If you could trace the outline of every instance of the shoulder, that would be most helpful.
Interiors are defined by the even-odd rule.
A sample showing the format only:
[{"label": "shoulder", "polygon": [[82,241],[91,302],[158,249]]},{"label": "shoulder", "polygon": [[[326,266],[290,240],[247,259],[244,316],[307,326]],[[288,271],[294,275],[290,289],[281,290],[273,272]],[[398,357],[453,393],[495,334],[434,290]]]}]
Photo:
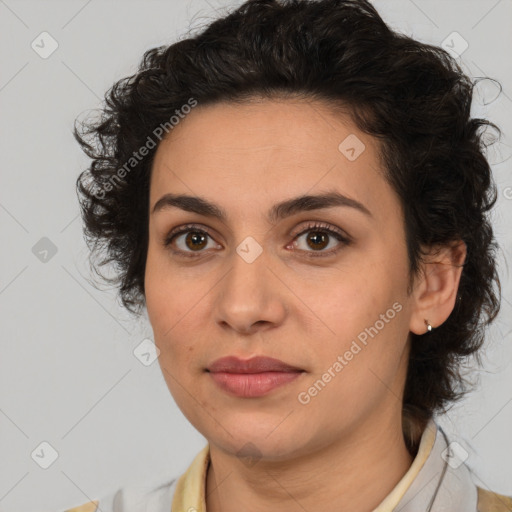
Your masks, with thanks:
[{"label": "shoulder", "polygon": [[96,512],[98,508],[99,502],[98,500],[94,500],[73,508],[65,510],[64,512]]},{"label": "shoulder", "polygon": [[124,486],[118,489],[114,492],[99,498],[62,511],[63,512],[144,512],[150,510],[153,512],[170,512],[172,501],[177,482],[177,478],[166,478],[164,481]]},{"label": "shoulder", "polygon": [[507,496],[492,492],[484,489],[477,486],[478,496],[478,512],[512,512],[512,497]]}]

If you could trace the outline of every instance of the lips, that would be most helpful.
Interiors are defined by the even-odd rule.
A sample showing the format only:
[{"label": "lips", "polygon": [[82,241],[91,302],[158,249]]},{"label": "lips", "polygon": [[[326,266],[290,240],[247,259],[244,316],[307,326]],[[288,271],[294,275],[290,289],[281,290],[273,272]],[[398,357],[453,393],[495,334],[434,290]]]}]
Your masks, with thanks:
[{"label": "lips", "polygon": [[254,398],[261,397],[280,387],[297,379],[305,372],[301,369],[287,364],[282,361],[272,358],[260,356],[254,357],[248,360],[244,360],[231,356],[219,359],[210,365],[206,370],[219,388],[230,395],[243,398]]},{"label": "lips", "polygon": [[267,372],[299,372],[303,371],[302,369],[289,365],[277,359],[261,356],[257,356],[247,360],[243,360],[233,356],[229,356],[214,361],[206,370],[213,373],[219,372],[245,374],[251,374]]}]

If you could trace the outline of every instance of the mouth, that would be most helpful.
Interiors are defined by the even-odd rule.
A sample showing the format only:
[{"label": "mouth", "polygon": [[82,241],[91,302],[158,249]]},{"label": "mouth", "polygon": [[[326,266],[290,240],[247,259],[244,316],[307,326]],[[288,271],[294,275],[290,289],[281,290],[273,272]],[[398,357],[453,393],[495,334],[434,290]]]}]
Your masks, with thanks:
[{"label": "mouth", "polygon": [[305,371],[300,368],[286,364],[282,361],[273,358],[258,356],[244,361],[234,356],[217,359],[206,370],[211,376],[214,382],[224,391],[234,396],[248,398],[260,397],[268,394],[275,389],[293,381],[300,377]]}]

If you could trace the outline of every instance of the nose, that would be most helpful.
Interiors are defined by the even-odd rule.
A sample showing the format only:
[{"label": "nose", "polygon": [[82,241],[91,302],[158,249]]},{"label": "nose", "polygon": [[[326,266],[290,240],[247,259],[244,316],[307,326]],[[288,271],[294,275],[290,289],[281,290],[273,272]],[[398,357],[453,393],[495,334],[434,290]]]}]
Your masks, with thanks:
[{"label": "nose", "polygon": [[250,334],[276,327],[284,322],[287,312],[287,300],[289,300],[290,293],[272,268],[270,257],[263,251],[253,262],[234,252],[231,261],[231,267],[216,288],[215,307],[214,313],[217,323],[225,329],[230,329],[242,334]]}]

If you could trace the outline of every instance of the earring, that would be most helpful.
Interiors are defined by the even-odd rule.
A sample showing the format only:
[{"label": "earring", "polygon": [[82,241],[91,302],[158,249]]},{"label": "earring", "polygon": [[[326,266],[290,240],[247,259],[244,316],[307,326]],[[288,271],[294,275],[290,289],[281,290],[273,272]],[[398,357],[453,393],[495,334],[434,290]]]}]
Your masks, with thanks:
[{"label": "earring", "polygon": [[432,331],[432,326],[428,321],[426,318],[424,321],[427,327],[427,331],[430,332]]}]

